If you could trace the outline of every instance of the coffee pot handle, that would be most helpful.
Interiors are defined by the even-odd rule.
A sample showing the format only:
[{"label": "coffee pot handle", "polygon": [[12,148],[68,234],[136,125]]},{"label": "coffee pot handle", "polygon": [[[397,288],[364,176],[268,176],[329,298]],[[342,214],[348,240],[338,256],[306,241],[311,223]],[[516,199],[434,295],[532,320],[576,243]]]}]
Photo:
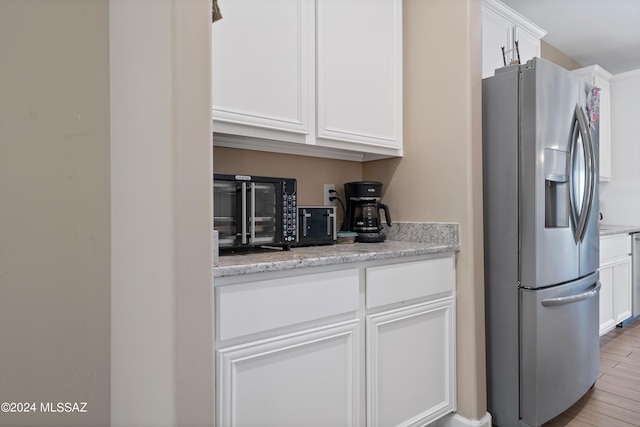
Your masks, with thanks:
[{"label": "coffee pot handle", "polygon": [[382,209],[384,210],[386,222],[388,226],[391,226],[392,224],[390,215],[388,207],[386,204],[378,204],[378,210]]}]

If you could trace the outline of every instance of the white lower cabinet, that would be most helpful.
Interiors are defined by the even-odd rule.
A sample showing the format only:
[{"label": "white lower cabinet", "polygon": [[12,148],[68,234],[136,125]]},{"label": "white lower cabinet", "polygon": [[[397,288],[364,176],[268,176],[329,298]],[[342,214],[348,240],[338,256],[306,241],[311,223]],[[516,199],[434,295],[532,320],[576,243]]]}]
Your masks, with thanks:
[{"label": "white lower cabinet", "polygon": [[614,268],[614,317],[616,321],[616,324],[628,319],[632,314],[632,256],[626,256],[616,260]]},{"label": "white lower cabinet", "polygon": [[432,302],[420,304],[367,316],[367,390],[368,426],[405,426],[424,425],[453,410],[455,399],[455,379],[452,356],[454,352],[453,332],[454,318],[454,305],[453,298],[447,298]]},{"label": "white lower cabinet", "polygon": [[600,264],[600,272],[599,274],[601,286],[599,305],[599,333],[602,335],[608,332],[616,326],[613,305],[614,298],[613,294],[614,288],[614,269],[615,263],[611,262]]},{"label": "white lower cabinet", "polygon": [[216,279],[216,419],[219,426],[291,427],[376,426],[423,426],[455,410],[455,271],[453,254],[445,256],[426,256],[394,261],[355,263],[348,267],[330,266]]},{"label": "white lower cabinet", "polygon": [[600,281],[601,285],[600,298],[600,336],[610,331],[618,324],[630,318],[632,314],[632,259],[630,254],[631,250],[631,238],[628,234],[608,236],[600,238]]},{"label": "white lower cabinet", "polygon": [[341,323],[229,348],[218,351],[217,372],[220,426],[290,427],[343,426],[359,426],[359,334],[360,326],[357,319]]}]

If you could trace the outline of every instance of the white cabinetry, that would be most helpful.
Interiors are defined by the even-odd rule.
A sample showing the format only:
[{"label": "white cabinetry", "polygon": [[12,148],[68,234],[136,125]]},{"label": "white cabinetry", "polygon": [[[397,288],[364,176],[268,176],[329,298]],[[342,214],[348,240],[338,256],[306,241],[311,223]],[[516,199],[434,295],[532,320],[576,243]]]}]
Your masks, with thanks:
[{"label": "white cabinetry", "polygon": [[578,75],[593,86],[601,89],[600,93],[599,116],[599,142],[600,166],[599,175],[601,181],[609,181],[612,175],[611,164],[611,97],[610,82],[613,75],[597,65],[591,66],[572,71],[573,73]]},{"label": "white cabinetry", "polygon": [[433,302],[414,305],[373,315],[367,317],[367,339],[368,343],[367,364],[370,381],[367,383],[368,413],[368,426],[423,425],[438,418],[454,409],[455,397],[452,393],[455,389],[452,361],[453,348],[452,335],[454,309],[452,299],[448,298]]},{"label": "white cabinetry", "polygon": [[[367,426],[399,426],[424,425],[446,414],[455,410],[455,312],[453,294],[455,278],[453,259],[449,257],[413,263],[370,268],[366,270],[367,302],[368,314],[366,318],[367,356]],[[406,303],[413,297],[429,297],[426,302],[412,304]]]},{"label": "white cabinetry", "polygon": [[235,0],[225,5],[224,18],[213,25],[212,88],[214,145],[358,160],[402,155],[402,0],[355,0],[346,2],[339,0],[325,0],[316,4],[309,0],[284,0],[276,2],[257,0]]},{"label": "white cabinetry", "polygon": [[632,311],[632,279],[631,237],[627,234],[622,235],[604,236],[600,238],[600,280],[601,284],[600,299],[600,336],[613,329],[615,325],[631,317]]},{"label": "white cabinetry", "polygon": [[212,100],[215,132],[255,135],[259,128],[265,136],[284,138],[288,135],[304,136],[310,132],[312,116],[309,105],[314,89],[311,78],[313,74],[313,59],[311,50],[313,46],[313,6],[309,1],[286,0],[274,2],[239,0],[225,3],[224,18],[213,25],[212,48]]},{"label": "white cabinetry", "polygon": [[217,424],[227,426],[350,426],[425,425],[455,410],[455,306],[454,297],[455,275],[453,255],[434,257],[425,256],[395,261],[356,263],[349,266],[332,266],[216,279],[216,400]]},{"label": "white cabinetry", "polygon": [[317,68],[318,94],[317,106],[318,122],[317,131],[318,143],[339,148],[359,149],[357,145],[348,146],[346,142],[373,147],[385,147],[399,152],[402,148],[402,54],[401,1],[385,0],[332,0],[317,2],[317,52],[318,64]]},{"label": "white cabinetry", "polygon": [[218,356],[217,380],[219,381],[218,394],[219,426],[309,426],[357,426],[359,413],[359,325],[357,319],[332,325],[220,350]]},{"label": "white cabinetry", "polygon": [[219,279],[223,286],[216,286],[216,329],[217,426],[326,426],[359,425],[361,412],[360,337],[361,321],[355,316],[359,306],[360,271],[356,269],[343,270],[286,276],[275,274],[262,276],[256,280],[237,282],[241,276],[234,278],[227,286],[224,279]]},{"label": "white cabinetry", "polygon": [[482,22],[483,78],[493,76],[496,69],[504,66],[502,48],[504,47],[507,65],[517,63],[516,42],[518,42],[521,64],[534,57],[540,57],[540,40],[546,33],[545,31],[513,10],[497,0],[482,0]]}]

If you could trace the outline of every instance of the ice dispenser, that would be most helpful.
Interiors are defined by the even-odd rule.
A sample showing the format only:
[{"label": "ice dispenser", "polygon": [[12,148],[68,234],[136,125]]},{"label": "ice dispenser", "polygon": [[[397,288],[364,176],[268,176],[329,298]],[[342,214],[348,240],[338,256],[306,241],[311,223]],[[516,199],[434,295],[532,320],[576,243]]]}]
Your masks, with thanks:
[{"label": "ice dispenser", "polygon": [[569,227],[569,188],[568,161],[569,153],[561,150],[547,148],[545,151],[544,166],[545,170],[545,227],[550,228]]}]

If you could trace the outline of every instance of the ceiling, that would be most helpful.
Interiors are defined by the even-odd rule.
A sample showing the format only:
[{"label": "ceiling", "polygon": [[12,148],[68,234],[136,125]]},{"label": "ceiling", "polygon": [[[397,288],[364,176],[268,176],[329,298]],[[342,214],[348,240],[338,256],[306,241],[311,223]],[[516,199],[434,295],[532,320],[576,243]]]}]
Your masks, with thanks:
[{"label": "ceiling", "polygon": [[573,59],[585,66],[596,64],[613,74],[640,69],[640,0],[500,0],[505,4],[548,32],[543,40]]}]

